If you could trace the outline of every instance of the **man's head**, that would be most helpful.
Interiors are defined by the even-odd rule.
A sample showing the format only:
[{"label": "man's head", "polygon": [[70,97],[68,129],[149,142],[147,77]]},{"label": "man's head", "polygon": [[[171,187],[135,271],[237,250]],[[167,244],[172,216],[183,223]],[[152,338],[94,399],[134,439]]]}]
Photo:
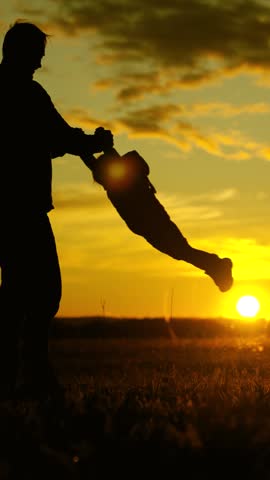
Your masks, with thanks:
[{"label": "man's head", "polygon": [[45,54],[45,49],[48,35],[41,31],[38,27],[31,23],[18,21],[13,25],[12,25],[5,35],[2,48],[3,56],[3,63],[10,65],[12,68],[25,75],[33,75],[36,69],[40,68],[42,58]]}]

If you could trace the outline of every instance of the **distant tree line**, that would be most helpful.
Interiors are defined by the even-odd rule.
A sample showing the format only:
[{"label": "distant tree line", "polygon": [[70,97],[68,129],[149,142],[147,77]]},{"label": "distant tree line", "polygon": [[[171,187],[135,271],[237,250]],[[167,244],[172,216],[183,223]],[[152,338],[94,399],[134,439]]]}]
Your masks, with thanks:
[{"label": "distant tree line", "polygon": [[[162,318],[153,318],[133,319],[129,318],[95,317],[87,317],[75,319],[56,318],[52,326],[51,333],[51,338],[139,338],[143,339],[152,338],[170,338],[170,333],[167,322]],[[204,319],[183,318],[179,319],[174,319],[170,321],[170,327],[178,338],[191,338],[195,337],[204,338],[226,336],[246,335],[250,336],[262,334],[270,335],[270,328],[268,324],[265,320],[260,320],[252,322],[248,322],[214,319]]]}]

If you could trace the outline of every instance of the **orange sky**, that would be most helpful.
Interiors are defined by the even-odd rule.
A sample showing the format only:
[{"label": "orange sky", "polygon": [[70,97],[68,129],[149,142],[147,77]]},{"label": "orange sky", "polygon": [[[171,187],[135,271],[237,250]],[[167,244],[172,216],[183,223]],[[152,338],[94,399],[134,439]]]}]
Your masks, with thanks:
[{"label": "orange sky", "polygon": [[173,312],[175,316],[238,316],[234,306],[240,295],[257,295],[261,303],[260,315],[269,319],[270,259],[269,171],[270,147],[269,141],[270,85],[270,6],[268,2],[250,0],[244,9],[241,1],[214,1],[186,0],[169,2],[130,0],[90,0],[86,2],[78,0],[3,1],[0,7],[2,37],[12,22],[19,18],[34,22],[51,35],[42,69],[35,77],[48,92],[58,110],[72,126],[79,126],[90,134],[99,125],[111,128],[115,137],[115,146],[120,153],[136,149],[150,165],[150,179],[157,189],[157,194],[173,220],[194,247],[231,257],[234,263],[235,286],[229,293],[220,293],[209,277],[190,265],[172,259],[156,251],[143,239],[131,233],[108,201],[102,187],[94,183],[90,174],[79,158],[68,155],[54,160],[53,171],[54,210],[50,215],[57,242],[63,277],[63,297],[59,315],[100,315],[104,304],[108,315],[141,316],[167,315],[173,291]]}]

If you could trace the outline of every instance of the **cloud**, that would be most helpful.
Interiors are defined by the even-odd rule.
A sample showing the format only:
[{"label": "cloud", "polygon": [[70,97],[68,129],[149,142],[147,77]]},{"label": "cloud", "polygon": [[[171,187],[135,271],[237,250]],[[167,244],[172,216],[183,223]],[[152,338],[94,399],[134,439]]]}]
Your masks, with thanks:
[{"label": "cloud", "polygon": [[[175,274],[175,261],[155,249],[141,237],[132,233],[111,205],[103,191],[95,191],[87,184],[81,184],[77,186],[71,184],[55,191],[56,209],[50,215],[61,253],[63,268],[75,270],[89,268],[101,271],[132,271],[145,272],[149,275],[160,275],[168,277]],[[228,204],[233,208],[233,203],[240,192],[231,187],[225,189],[207,192],[200,194],[170,194],[162,192],[158,192],[158,198],[167,211],[173,221],[194,247],[211,252],[216,252],[220,255],[228,255],[233,258],[235,266],[235,279],[240,280],[251,279],[256,280],[269,278],[269,271],[270,253],[268,240],[258,234],[258,218],[255,219],[256,227],[256,239],[252,229],[243,236],[243,224],[246,228],[246,219],[239,217],[236,211],[232,210],[229,219],[225,209]],[[186,263],[181,268],[181,275],[188,276],[197,276],[202,273]],[[252,259],[254,267],[250,269],[247,259]],[[137,258],[136,262],[130,262],[131,258]],[[250,217],[248,222],[254,222],[254,218]]]},{"label": "cloud", "polygon": [[237,196],[237,190],[234,188],[228,188],[213,194],[212,199],[213,201],[218,202],[222,202],[233,199]]},{"label": "cloud", "polygon": [[[126,65],[126,71],[131,73],[146,71],[154,76],[157,70],[173,85],[192,86],[211,81],[237,72],[241,69],[263,72],[270,67],[270,51],[269,47],[270,29],[270,4],[259,0],[187,0],[165,2],[161,0],[102,0],[98,2],[94,0],[49,0],[50,8],[44,2],[43,15],[46,23],[55,26],[69,36],[84,35],[94,36],[97,57],[100,62],[112,62]],[[133,81],[120,91],[119,97],[137,96],[140,92],[138,87],[132,93]],[[37,18],[36,7],[31,6],[30,1],[24,0],[22,12]],[[140,82],[140,87],[149,88],[148,80]],[[169,83],[163,86],[168,88]],[[39,15],[42,2],[39,7]]]},{"label": "cloud", "polygon": [[270,252],[269,243],[263,244],[259,241],[253,238],[246,237],[248,238],[238,236],[238,238],[229,238],[221,242],[231,254],[234,260],[234,269],[237,280],[269,280]]},{"label": "cloud", "polygon": [[[179,148],[185,151],[189,151],[194,147],[201,149],[208,153],[225,159],[236,160],[246,160],[256,153],[261,157],[266,158],[270,157],[269,151],[267,147],[251,140],[242,135],[237,131],[230,130],[228,133],[219,132],[215,130],[204,132],[198,127],[187,121],[179,120],[174,117],[186,110],[169,103],[169,105],[157,106],[128,111],[124,116],[117,119],[116,122],[122,128],[126,129],[131,136],[157,137],[167,142],[175,145]],[[172,120],[174,120],[173,124],[168,123]]]},{"label": "cloud", "polygon": [[160,124],[162,124],[169,120],[170,120],[181,112],[180,108],[173,104],[166,104],[164,105],[157,105],[150,107],[131,111],[121,118],[119,118],[119,122],[126,125],[130,128],[134,130],[141,131],[149,131],[156,132],[161,131]]},{"label": "cloud", "polygon": [[270,112],[270,105],[263,102],[257,103],[237,105],[230,104],[228,103],[217,102],[213,103],[202,103],[190,105],[181,105],[181,109],[183,114],[187,116],[194,117],[208,116],[221,117],[234,117],[242,115],[264,114]]},{"label": "cloud", "polygon": [[147,94],[164,94],[176,86],[170,81],[164,81],[162,74],[156,71],[139,73],[135,71],[131,74],[123,69],[120,70],[122,71],[113,77],[100,79],[94,83],[93,88],[97,90],[110,89],[116,90],[116,96],[119,101],[125,103],[135,101],[143,98]]},{"label": "cloud", "polygon": [[[163,277],[173,275],[175,261],[168,256],[161,253],[150,245],[143,237],[133,234],[102,192],[95,191],[87,184],[76,185],[71,184],[55,191],[56,209],[50,214],[59,247],[61,246],[61,253],[63,268],[73,270],[86,267],[90,264],[92,269],[111,271],[148,271],[147,275],[159,275],[164,267]],[[158,198],[176,224],[183,229],[183,234],[187,233],[187,227],[190,232],[190,239],[198,248],[203,245],[207,250],[206,234],[215,244],[215,238],[218,220],[220,234],[222,222],[226,221],[223,210],[224,203],[229,201],[238,193],[233,189],[228,189],[197,195],[175,195],[159,192]],[[185,275],[195,275],[194,269],[185,265],[181,271]],[[195,235],[191,235],[198,224],[198,217],[200,221],[200,232]],[[130,262],[131,258],[137,258],[136,262]],[[94,257],[95,268],[92,265]],[[207,233],[205,229],[207,223]]]},{"label": "cloud", "polygon": [[69,124],[74,127],[81,128],[84,130],[91,130],[93,134],[97,127],[101,126],[107,129],[112,129],[112,125],[107,121],[102,120],[92,116],[88,114],[88,112],[82,109],[77,108],[73,108],[64,113],[64,117]]},{"label": "cloud", "polygon": [[[234,188],[227,188],[222,190],[209,192],[201,194],[185,195],[179,194],[175,195],[162,192],[158,192],[157,196],[162,205],[166,208],[173,221],[182,225],[196,225],[198,218],[201,222],[207,220],[215,220],[219,219],[223,222],[222,217],[224,217],[224,207],[225,203],[235,199],[239,192]],[[221,222],[219,222],[219,226],[221,227]],[[210,225],[208,221],[208,229]]]},{"label": "cloud", "polygon": [[260,143],[245,135],[237,130],[228,129],[222,132],[212,127],[202,128],[193,124],[189,119],[214,115],[218,117],[235,117],[241,115],[246,115],[264,114],[270,111],[270,105],[262,103],[236,105],[225,103],[178,104],[169,103],[153,105],[145,108],[129,109],[121,116],[115,117],[113,121],[105,121],[92,115],[86,110],[75,108],[65,112],[64,116],[70,125],[81,128],[92,133],[98,125],[113,131],[114,136],[125,133],[131,138],[155,138],[175,146],[185,152],[189,152],[195,147],[210,154],[224,159],[241,161],[256,157],[270,161],[270,147],[266,144]]},{"label": "cloud", "polygon": [[96,183],[97,190],[93,189],[90,182],[86,184],[78,184],[66,185],[62,187],[58,187],[54,192],[54,205],[59,209],[87,209],[91,210],[96,209],[104,209],[107,207],[108,201],[103,191],[101,186],[99,187]]}]

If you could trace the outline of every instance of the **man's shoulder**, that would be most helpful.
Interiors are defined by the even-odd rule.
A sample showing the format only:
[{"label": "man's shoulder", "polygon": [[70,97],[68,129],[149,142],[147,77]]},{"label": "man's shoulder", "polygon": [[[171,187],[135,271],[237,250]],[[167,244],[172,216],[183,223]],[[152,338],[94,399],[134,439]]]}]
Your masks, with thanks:
[{"label": "man's shoulder", "polygon": [[46,96],[50,96],[49,95],[45,89],[40,83],[35,80],[32,80],[32,88],[38,93],[42,94]]},{"label": "man's shoulder", "polygon": [[35,99],[36,97],[38,102],[39,100],[45,102],[46,104],[50,104],[52,103],[51,98],[47,91],[45,89],[40,83],[35,80],[32,80],[32,92],[34,93]]}]

